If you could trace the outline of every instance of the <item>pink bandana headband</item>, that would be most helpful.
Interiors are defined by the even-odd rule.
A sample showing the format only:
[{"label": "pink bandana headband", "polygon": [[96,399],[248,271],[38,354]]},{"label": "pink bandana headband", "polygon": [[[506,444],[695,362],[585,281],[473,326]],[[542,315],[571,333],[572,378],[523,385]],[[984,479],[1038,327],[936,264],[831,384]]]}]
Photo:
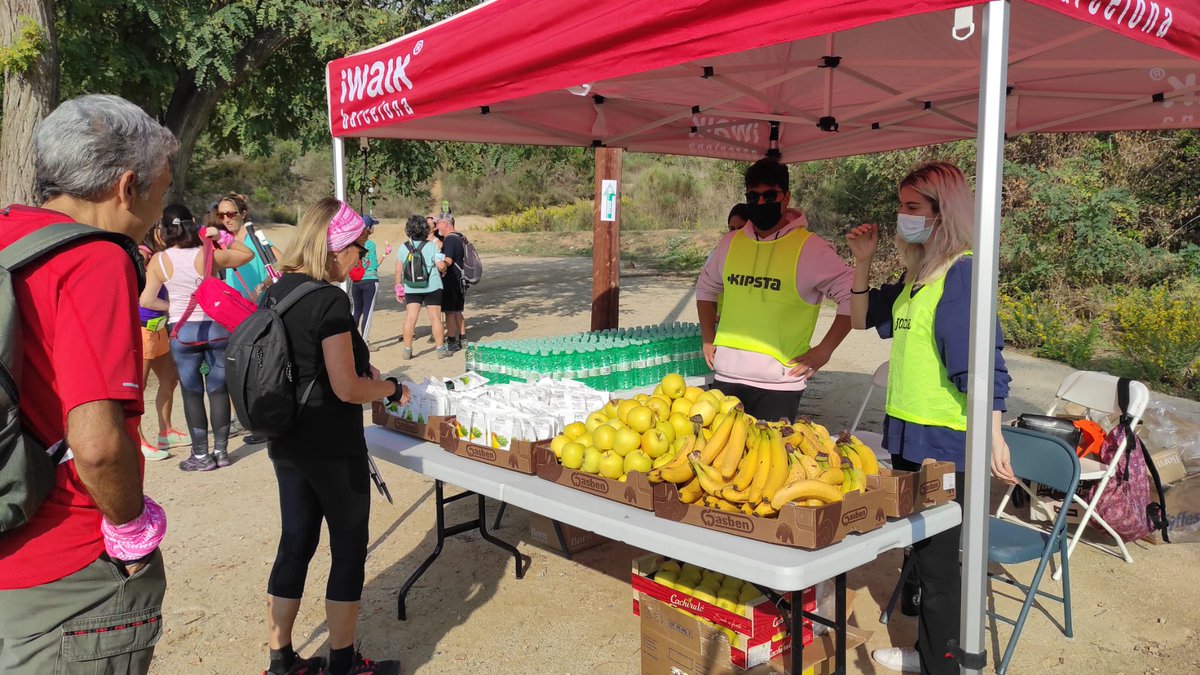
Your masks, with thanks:
[{"label": "pink bandana headband", "polygon": [[340,251],[346,248],[359,238],[365,228],[364,220],[344,202],[339,202],[341,207],[329,223],[327,241],[329,251]]}]

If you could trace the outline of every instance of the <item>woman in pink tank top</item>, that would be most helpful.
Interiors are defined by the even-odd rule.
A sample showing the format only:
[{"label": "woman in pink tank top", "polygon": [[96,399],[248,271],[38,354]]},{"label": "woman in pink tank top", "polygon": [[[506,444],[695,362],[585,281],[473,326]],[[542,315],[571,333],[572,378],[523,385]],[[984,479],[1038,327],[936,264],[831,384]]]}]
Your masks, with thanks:
[{"label": "woman in pink tank top", "polygon": [[[182,322],[178,335],[170,339],[170,349],[177,368],[192,447],[191,456],[179,464],[183,471],[207,471],[230,464],[227,449],[231,415],[231,406],[225,382],[225,349],[229,332],[213,321],[197,305],[189,315],[187,309],[193,294],[204,277],[201,233],[190,211],[181,205],[172,205],[164,209],[160,232],[166,249],[154,255],[147,267],[147,283],[140,300],[144,308],[167,312],[169,329]],[[242,243],[234,242],[228,250],[213,250],[213,271],[245,264],[254,256]],[[220,234],[216,228],[205,228],[204,236],[214,239]],[[213,436],[213,453],[209,452],[208,432],[211,425]],[[167,301],[158,297],[161,288],[167,289]],[[208,411],[204,404],[207,391]]]}]

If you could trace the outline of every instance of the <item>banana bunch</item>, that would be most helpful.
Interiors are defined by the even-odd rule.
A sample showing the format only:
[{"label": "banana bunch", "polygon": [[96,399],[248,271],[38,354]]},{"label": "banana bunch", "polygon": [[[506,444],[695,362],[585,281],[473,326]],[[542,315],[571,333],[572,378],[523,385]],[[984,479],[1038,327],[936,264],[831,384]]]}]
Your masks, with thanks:
[{"label": "banana bunch", "polygon": [[867,475],[879,475],[879,465],[874,452],[857,438],[844,431],[838,438],[836,448],[840,455],[850,461],[854,468],[861,470]]}]

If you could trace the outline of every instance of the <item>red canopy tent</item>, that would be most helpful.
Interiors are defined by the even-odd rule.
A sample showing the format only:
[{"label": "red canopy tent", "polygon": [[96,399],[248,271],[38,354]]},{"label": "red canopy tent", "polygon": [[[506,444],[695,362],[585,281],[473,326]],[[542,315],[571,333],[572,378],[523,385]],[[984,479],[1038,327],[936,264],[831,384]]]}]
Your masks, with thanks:
[{"label": "red canopy tent", "polygon": [[[492,0],[448,20],[327,65],[327,85],[338,197],[344,197],[343,137],[423,139],[580,146],[751,160],[776,146],[788,162],[881,151],[977,137],[976,232],[969,386],[962,648],[974,670],[981,668],[986,571],[989,432],[994,351],[990,345],[994,319],[1004,137],[1018,133],[1200,128],[1200,4],[1195,0],[846,0],[681,0],[586,2],[575,0]],[[616,254],[596,246],[596,259]]]}]

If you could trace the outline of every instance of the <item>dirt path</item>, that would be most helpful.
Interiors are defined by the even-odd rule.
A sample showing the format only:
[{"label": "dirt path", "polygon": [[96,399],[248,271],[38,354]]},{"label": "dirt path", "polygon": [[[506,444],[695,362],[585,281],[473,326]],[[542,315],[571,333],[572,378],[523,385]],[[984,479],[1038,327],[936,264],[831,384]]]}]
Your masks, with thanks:
[{"label": "dirt path", "polygon": [[[511,560],[476,536],[456,537],[409,595],[409,622],[395,620],[395,592],[433,546],[432,481],[383,462],[379,463],[396,505],[374,498],[361,630],[362,650],[372,657],[402,658],[409,673],[636,673],[639,669],[639,628],[630,610],[629,569],[637,551],[615,542],[586,551],[570,562],[529,543],[526,515],[511,508],[500,534],[533,558],[525,580],[514,579]],[[264,588],[276,546],[278,511],[274,477],[263,446],[246,447],[234,439],[234,466],[206,474],[183,474],[172,461],[147,465],[148,492],[165,505],[171,520],[164,551],[169,567],[169,589],[164,609],[165,628],[152,673],[259,673],[266,664]],[[1200,670],[1194,627],[1200,622],[1200,591],[1177,571],[1195,572],[1200,550],[1194,545],[1155,547],[1135,543],[1133,566],[1083,546],[1072,560],[1076,639],[1065,640],[1049,617],[1034,610],[1010,672],[1184,673]],[[472,339],[560,334],[587,329],[590,298],[590,261],[583,259],[488,258],[486,281],[468,296],[468,324]],[[853,417],[874,367],[887,357],[887,345],[866,332],[848,338],[804,399],[804,410],[831,427],[842,427]],[[622,281],[622,325],[696,320],[690,279],[639,275]],[[437,362],[425,337],[429,324],[422,318],[415,360],[402,362],[395,342],[402,316],[390,291],[378,303],[371,341],[384,347],[372,357],[381,370],[410,378],[462,372],[462,357]],[[855,605],[856,624],[875,632],[870,648],[912,642],[916,624],[902,617],[884,629],[875,619],[894,582],[900,555],[891,553],[850,575],[851,587],[860,589]],[[296,649],[306,655],[327,650],[322,604],[329,552],[323,544],[312,564],[295,636]],[[1009,361],[1016,381],[1011,413],[1043,408],[1068,367],[1013,354]],[[876,673],[865,648],[852,655],[851,673]],[[866,428],[879,427],[881,396],[866,413]],[[398,242],[395,226],[382,226],[378,238]],[[1014,614],[1016,604],[997,595],[1000,609]],[[385,266],[384,289],[392,287],[391,260]],[[1017,576],[1027,580],[1033,569],[1021,567]],[[176,426],[182,426],[182,406],[176,405]],[[459,507],[463,518],[470,516],[469,504]],[[1003,652],[993,641],[988,654]],[[274,235],[282,244],[287,231]]]}]

